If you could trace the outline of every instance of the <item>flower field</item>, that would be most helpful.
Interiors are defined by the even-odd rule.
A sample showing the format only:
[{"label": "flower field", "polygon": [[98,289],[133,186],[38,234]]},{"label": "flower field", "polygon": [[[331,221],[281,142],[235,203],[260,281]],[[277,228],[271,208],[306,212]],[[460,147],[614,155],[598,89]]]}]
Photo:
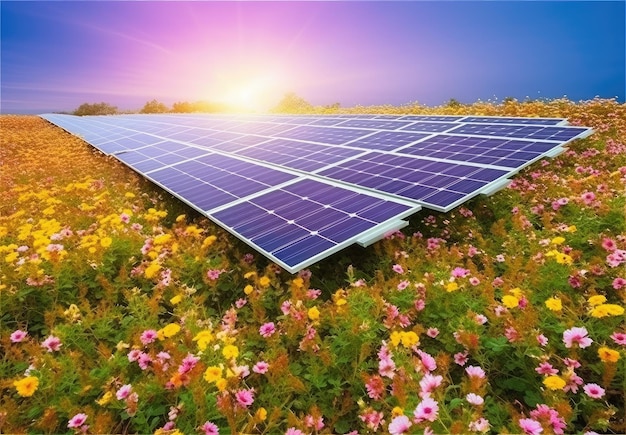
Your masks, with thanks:
[{"label": "flower field", "polygon": [[516,176],[509,187],[489,197],[480,197],[447,214],[424,211],[412,216],[410,226],[366,249],[352,247],[296,275],[289,275],[207,220],[120,164],[35,116],[0,116],[0,433],[316,434],[329,433],[523,433],[528,434],[625,433],[626,349],[626,105],[597,99],[578,103],[565,100],[473,104],[469,106],[354,108],[351,112],[458,114],[567,117],[571,123],[593,127],[593,136],[574,143],[558,158],[537,162]]}]

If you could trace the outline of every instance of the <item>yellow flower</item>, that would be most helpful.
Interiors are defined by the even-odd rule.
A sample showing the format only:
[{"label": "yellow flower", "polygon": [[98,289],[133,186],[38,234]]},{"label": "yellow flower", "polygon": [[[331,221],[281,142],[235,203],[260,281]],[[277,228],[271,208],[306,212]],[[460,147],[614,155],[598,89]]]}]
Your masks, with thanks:
[{"label": "yellow flower", "polygon": [[318,320],[320,316],[320,312],[318,308],[315,306],[308,310],[308,318],[311,320]]},{"label": "yellow flower", "polygon": [[198,333],[193,339],[193,341],[197,341],[198,347],[202,351],[206,350],[207,347],[210,342],[213,341],[214,337],[211,331],[209,330],[203,330]]},{"label": "yellow flower", "polygon": [[178,333],[181,329],[180,325],[172,323],[170,323],[161,329],[157,332],[159,340],[163,340],[164,338],[168,338],[172,337]]},{"label": "yellow flower", "polygon": [[446,284],[445,288],[447,292],[452,292],[458,290],[459,287],[457,283],[455,282],[450,282]]},{"label": "yellow flower", "polygon": [[112,238],[110,237],[105,237],[101,239],[100,240],[100,245],[104,248],[108,248],[112,243]]},{"label": "yellow flower", "polygon": [[127,198],[134,198],[135,196],[135,194],[131,192],[127,192],[123,195]]},{"label": "yellow flower", "polygon": [[390,340],[393,346],[396,347],[400,344],[401,338],[401,333],[398,331],[393,331],[390,336]]},{"label": "yellow flower", "polygon": [[347,302],[348,301],[344,298],[337,298],[335,301],[335,305],[340,306],[345,305]]},{"label": "yellow flower", "polygon": [[592,306],[596,306],[602,304],[607,300],[605,296],[603,295],[593,295],[595,296],[591,296],[588,300],[588,303]]},{"label": "yellow flower", "polygon": [[223,378],[222,378],[216,381],[216,387],[217,387],[219,391],[225,391],[225,390],[227,386],[227,380]]},{"label": "yellow flower", "polygon": [[[250,272],[248,272],[244,274],[244,278],[248,279],[255,276],[256,274],[256,272],[252,271]],[[212,237],[211,235],[210,237]]]},{"label": "yellow flower", "polygon": [[113,397],[113,393],[109,391],[107,391],[100,400],[96,400],[97,405],[103,406],[107,404],[111,401]]},{"label": "yellow flower", "polygon": [[19,396],[24,397],[31,397],[38,388],[39,384],[39,379],[34,376],[29,376],[16,381],[14,381],[13,384],[15,387]]},{"label": "yellow flower", "polygon": [[228,345],[223,348],[222,353],[224,357],[228,359],[232,359],[237,358],[239,354],[239,350],[236,346],[232,345]]},{"label": "yellow flower", "polygon": [[292,285],[296,288],[302,288],[304,284],[304,280],[300,277],[296,277],[292,282]]},{"label": "yellow flower", "polygon": [[607,347],[603,346],[598,351],[599,358],[600,358],[602,362],[612,362],[610,363],[616,362],[619,360],[620,356],[619,352],[611,349]]},{"label": "yellow flower", "polygon": [[566,228],[568,229],[564,230],[569,233],[573,233],[577,231],[577,227],[574,225],[572,225]]},{"label": "yellow flower", "polygon": [[402,407],[397,406],[392,409],[392,416],[395,417],[401,416],[404,415],[404,411]]},{"label": "yellow flower", "polygon": [[565,242],[565,238],[564,238],[560,236],[556,237],[551,240],[551,244],[558,245],[559,245]]},{"label": "yellow flower", "polygon": [[519,300],[517,297],[510,295],[506,295],[502,297],[502,302],[504,306],[511,309],[517,307],[519,304]]},{"label": "yellow flower", "polygon": [[246,295],[250,295],[253,291],[254,290],[252,286],[250,285],[246,285],[244,288],[244,292]]},{"label": "yellow flower", "polygon": [[508,292],[519,299],[523,296],[523,294],[522,290],[518,287],[508,290],[510,291]]},{"label": "yellow flower", "polygon": [[263,406],[256,411],[254,418],[257,422],[261,422],[266,420],[267,418],[267,411]]},{"label": "yellow flower", "polygon": [[171,234],[160,234],[156,236],[155,236],[153,240],[153,244],[156,246],[167,244],[172,238]]},{"label": "yellow flower", "polygon": [[593,309],[590,313],[592,317],[599,318],[610,316],[620,316],[624,314],[624,308],[618,305],[614,304],[602,304],[593,308]]},{"label": "yellow flower", "polygon": [[562,264],[570,265],[573,261],[572,257],[566,254],[560,252],[556,252],[555,257],[557,263]]},{"label": "yellow flower", "polygon": [[546,307],[552,311],[561,311],[562,309],[562,303],[560,298],[556,297],[548,298],[545,302]]},{"label": "yellow flower", "polygon": [[149,279],[150,279],[154,278],[161,268],[160,264],[156,262],[152,262],[145,270],[144,272],[144,276]]},{"label": "yellow flower", "polygon": [[203,242],[202,244],[202,248],[205,249],[212,245],[217,239],[218,238],[214,235],[209,235],[211,236],[206,237]]},{"label": "yellow flower", "polygon": [[265,287],[269,286],[270,282],[270,280],[268,277],[264,276],[259,279],[259,285],[263,287]]},{"label": "yellow flower", "polygon": [[12,252],[8,254],[7,254],[4,259],[6,263],[11,263],[15,261],[19,256],[19,253],[17,252]]},{"label": "yellow flower", "polygon": [[170,299],[170,303],[173,305],[176,305],[182,301],[182,295],[178,294],[179,295],[176,295]]},{"label": "yellow flower", "polygon": [[185,214],[180,214],[182,215],[177,216],[175,220],[177,221],[175,222],[180,222],[184,220],[185,220],[186,216]]},{"label": "yellow flower", "polygon": [[546,377],[543,382],[544,385],[551,390],[561,390],[565,387],[566,383],[561,377],[555,375],[551,375],[551,376]]},{"label": "yellow flower", "polygon": [[407,348],[410,348],[414,346],[419,344],[419,337],[416,333],[412,331],[407,331],[409,332],[403,332],[401,335],[401,341],[403,346]]},{"label": "yellow flower", "polygon": [[222,368],[221,368],[217,366],[209,366],[205,371],[204,376],[203,374],[204,379],[208,382],[216,382],[220,379],[222,378]]}]

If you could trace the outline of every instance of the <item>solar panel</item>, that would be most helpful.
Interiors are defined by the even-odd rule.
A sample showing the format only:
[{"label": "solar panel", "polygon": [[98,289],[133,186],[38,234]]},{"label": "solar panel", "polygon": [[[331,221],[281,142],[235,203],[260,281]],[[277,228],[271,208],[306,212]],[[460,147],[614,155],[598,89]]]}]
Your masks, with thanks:
[{"label": "solar panel", "polygon": [[406,225],[405,218],[425,207],[446,212],[479,194],[490,194],[506,186],[510,177],[526,166],[543,157],[558,155],[571,140],[585,137],[593,132],[589,128],[568,126],[566,119],[472,116],[425,115],[200,115],[163,114],[80,117],[65,115],[41,115],[45,119],[84,139],[101,151],[114,157],[200,212],[290,272],[294,273],[354,243],[365,246]]}]

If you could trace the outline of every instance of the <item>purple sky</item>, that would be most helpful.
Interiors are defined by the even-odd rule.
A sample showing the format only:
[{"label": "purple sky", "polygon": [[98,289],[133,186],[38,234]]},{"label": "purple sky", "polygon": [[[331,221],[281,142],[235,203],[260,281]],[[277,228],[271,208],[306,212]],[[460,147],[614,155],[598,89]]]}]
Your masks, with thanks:
[{"label": "purple sky", "polygon": [[34,113],[76,109],[81,103],[105,101],[122,109],[137,109],[155,98],[169,105],[176,101],[219,100],[262,111],[277,103],[286,92],[292,91],[314,104],[340,103],[344,106],[417,102],[433,106],[454,98],[464,102],[508,97],[557,98],[566,95],[573,100],[616,97],[623,102],[625,97],[625,1],[521,2],[498,1],[332,2],[28,2],[1,1],[1,113]]}]

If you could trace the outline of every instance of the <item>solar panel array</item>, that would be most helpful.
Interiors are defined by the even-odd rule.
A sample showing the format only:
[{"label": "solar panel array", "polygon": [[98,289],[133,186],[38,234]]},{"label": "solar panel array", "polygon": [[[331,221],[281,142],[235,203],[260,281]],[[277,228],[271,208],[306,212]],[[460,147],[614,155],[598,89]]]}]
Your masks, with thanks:
[{"label": "solar panel array", "polygon": [[564,118],[535,118],[427,115],[174,115],[130,115],[79,117],[68,115],[46,114],[43,118],[88,142],[107,155],[111,155],[194,208],[290,272],[294,273],[354,243],[365,246],[406,225],[405,218],[425,207],[445,212],[480,194],[490,194],[506,186],[510,177],[540,158],[558,155],[570,141],[588,136],[593,131],[585,127],[570,126]]}]

